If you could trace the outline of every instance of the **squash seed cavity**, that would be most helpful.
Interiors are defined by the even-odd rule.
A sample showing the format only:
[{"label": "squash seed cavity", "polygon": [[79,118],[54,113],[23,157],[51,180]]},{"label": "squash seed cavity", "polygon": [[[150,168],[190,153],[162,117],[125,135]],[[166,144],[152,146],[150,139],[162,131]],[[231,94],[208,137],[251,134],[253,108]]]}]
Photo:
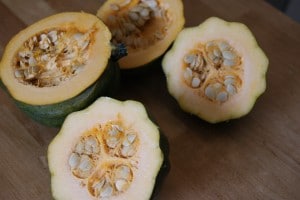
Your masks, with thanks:
[{"label": "squash seed cavity", "polygon": [[95,172],[88,182],[88,189],[91,195],[98,198],[103,199],[118,195],[126,191],[129,187],[133,179],[133,175],[132,166],[125,164],[114,164],[110,165],[103,165],[99,170]]},{"label": "squash seed cavity", "polygon": [[[103,19],[110,29],[112,33],[113,39],[113,44],[121,43],[125,44],[132,49],[143,49],[154,44],[159,41],[164,39],[167,33],[168,27],[170,26],[171,20],[168,12],[164,5],[160,1],[156,0],[125,0],[119,4],[110,4],[111,14],[105,19]],[[152,29],[146,28],[152,26],[156,26],[156,32],[148,32]]]},{"label": "squash seed cavity", "polygon": [[51,87],[56,86],[63,82],[68,80],[77,75],[83,70],[89,56],[88,50],[93,37],[93,30],[83,32],[74,28],[69,30],[59,30],[55,29],[42,32],[29,38],[19,50],[15,56],[14,67],[14,77],[21,83],[27,85],[32,85],[38,87]]},{"label": "squash seed cavity", "polygon": [[204,44],[197,44],[195,48],[189,51],[183,58],[183,74],[182,76],[185,83],[191,88],[196,90],[199,94],[199,95],[204,96],[207,100],[220,103],[223,103],[229,100],[233,95],[237,94],[242,85],[243,68],[242,67],[242,58],[238,53],[227,41],[221,40],[214,40],[208,42]]},{"label": "squash seed cavity", "polygon": [[74,146],[72,151],[69,157],[68,164],[74,177],[80,180],[82,186],[87,187],[87,189],[91,195],[99,199],[106,199],[113,196],[116,196],[124,192],[129,188],[134,177],[134,172],[137,167],[136,159],[134,159],[139,143],[139,139],[136,131],[123,125],[120,120],[114,120],[94,127],[84,133]]}]

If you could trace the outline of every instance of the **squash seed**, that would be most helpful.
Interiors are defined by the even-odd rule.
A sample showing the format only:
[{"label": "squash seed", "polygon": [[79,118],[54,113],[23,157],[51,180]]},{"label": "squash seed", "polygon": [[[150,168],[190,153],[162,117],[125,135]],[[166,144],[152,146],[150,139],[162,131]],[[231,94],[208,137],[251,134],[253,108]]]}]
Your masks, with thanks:
[{"label": "squash seed", "polygon": [[93,147],[89,145],[85,145],[85,149],[84,153],[88,155],[91,155],[93,152]]},{"label": "squash seed", "polygon": [[46,34],[42,34],[40,37],[40,40],[39,45],[40,49],[44,50],[49,48],[50,44],[50,40]]},{"label": "squash seed", "polygon": [[102,189],[106,181],[105,178],[103,178],[99,181],[94,183],[92,187],[94,190],[95,196],[99,196]]},{"label": "squash seed", "polygon": [[77,168],[80,163],[80,156],[76,153],[72,153],[70,157],[69,158],[69,163],[68,161],[70,168],[71,166],[71,170],[73,170]]},{"label": "squash seed", "polygon": [[119,132],[123,132],[125,130],[122,128],[123,127],[116,124],[112,125],[112,127],[113,127],[119,131]]},{"label": "squash seed", "polygon": [[224,82],[224,83],[226,86],[230,84],[234,84],[235,82],[234,78],[226,78]]},{"label": "squash seed", "polygon": [[97,146],[98,144],[97,139],[93,136],[89,136],[86,140],[86,145],[93,146]]},{"label": "squash seed", "polygon": [[222,43],[218,43],[220,44],[218,45],[220,49],[222,52],[229,49],[230,47],[228,43],[224,41],[220,42]]},{"label": "squash seed", "polygon": [[128,166],[124,165],[120,165],[120,167],[119,165],[115,172],[115,176],[117,180],[118,179],[130,180],[131,176],[131,172],[132,173],[130,168]]},{"label": "squash seed", "polygon": [[110,7],[112,11],[119,11],[120,9],[120,7],[116,4],[110,4]]},{"label": "squash seed", "polygon": [[190,62],[190,66],[193,70],[197,70],[201,69],[202,65],[203,67],[203,60],[201,56],[202,55],[196,54],[193,61],[192,62],[191,64]]},{"label": "squash seed", "polygon": [[116,137],[109,137],[106,141],[106,143],[108,147],[113,149],[116,148],[119,142],[119,139]]},{"label": "squash seed", "polygon": [[126,180],[122,179],[118,179],[117,181],[116,179],[115,186],[118,191],[124,191],[126,187],[128,184],[128,182]]},{"label": "squash seed", "polygon": [[184,57],[184,62],[188,64],[192,63],[194,60],[196,56],[193,54],[189,54]]},{"label": "squash seed", "polygon": [[212,100],[214,100],[216,97],[216,91],[214,87],[212,86],[214,85],[208,85],[205,90],[205,93],[206,97],[207,97]]},{"label": "squash seed", "polygon": [[135,153],[136,152],[134,148],[135,147],[129,146],[122,146],[121,151],[121,155],[125,157],[132,157]]},{"label": "squash seed", "polygon": [[187,67],[184,73],[184,75],[183,75],[185,80],[186,80],[189,84],[192,78],[193,74],[192,70],[188,67]]},{"label": "squash seed", "polygon": [[224,102],[227,101],[228,97],[228,93],[224,91],[223,91],[219,93],[218,93],[216,97],[216,100],[220,102]]},{"label": "squash seed", "polygon": [[16,78],[23,78],[24,76],[24,71],[20,69],[21,70],[15,70],[14,74]]},{"label": "squash seed", "polygon": [[51,31],[47,34],[51,42],[54,43],[56,42],[58,38],[57,33],[57,32],[58,31],[55,30]]},{"label": "squash seed", "polygon": [[230,51],[224,51],[223,50],[222,55],[224,58],[225,59],[232,60],[236,58],[236,54],[234,52]]},{"label": "squash seed", "polygon": [[131,145],[135,140],[137,136],[135,135],[137,134],[132,133],[128,134],[127,135],[127,139]]},{"label": "squash seed", "polygon": [[213,61],[213,60],[217,59],[217,58],[213,52],[211,52],[208,54],[208,58]]},{"label": "squash seed", "polygon": [[91,136],[90,136],[86,138],[85,143],[85,153],[89,155],[96,154],[100,152],[100,148],[98,144],[98,142],[96,138],[97,137]]},{"label": "squash seed", "polygon": [[113,188],[107,181],[103,187],[102,191],[100,193],[100,197],[105,198],[112,196],[113,192]]},{"label": "squash seed", "polygon": [[[218,57],[219,58],[222,56],[221,51],[218,49],[214,49],[213,52],[214,56]],[[223,51],[223,53],[224,53],[224,52]],[[224,55],[223,54],[223,56],[224,56]]]},{"label": "squash seed", "polygon": [[92,160],[89,158],[90,157],[86,155],[82,155],[80,159],[80,162],[78,168],[79,169],[84,172],[89,171],[93,168],[93,165]]},{"label": "squash seed", "polygon": [[158,4],[156,0],[143,0],[141,1],[149,7],[149,8],[154,9],[158,6]]},{"label": "squash seed", "polygon": [[108,132],[109,136],[116,136],[119,132],[119,130],[114,126],[112,126],[110,130]]},{"label": "squash seed", "polygon": [[138,13],[142,11],[143,7],[142,6],[138,4],[138,5],[135,6],[129,11]]},{"label": "squash seed", "polygon": [[143,9],[139,12],[141,17],[146,20],[150,19],[149,18],[149,16],[150,12],[149,9],[145,8]]},{"label": "squash seed", "polygon": [[129,18],[133,21],[137,21],[139,19],[139,15],[135,12],[131,11],[128,13]]},{"label": "squash seed", "polygon": [[229,85],[226,85],[226,91],[231,95],[233,95],[237,92],[235,87],[231,84],[227,84]]},{"label": "squash seed", "polygon": [[201,81],[198,77],[194,77],[192,80],[191,85],[193,88],[198,88],[200,85]]},{"label": "squash seed", "polygon": [[214,87],[216,91],[220,91],[222,87],[222,84],[218,82],[214,84],[213,83],[213,87]]},{"label": "squash seed", "polygon": [[233,60],[224,59],[223,64],[223,65],[228,67],[232,67],[236,65],[235,61]]},{"label": "squash seed", "polygon": [[226,74],[225,79],[235,79],[235,76],[231,75],[227,75]]},{"label": "squash seed", "polygon": [[127,140],[129,139],[125,138],[122,143],[122,145],[127,147],[131,145],[131,143]]}]

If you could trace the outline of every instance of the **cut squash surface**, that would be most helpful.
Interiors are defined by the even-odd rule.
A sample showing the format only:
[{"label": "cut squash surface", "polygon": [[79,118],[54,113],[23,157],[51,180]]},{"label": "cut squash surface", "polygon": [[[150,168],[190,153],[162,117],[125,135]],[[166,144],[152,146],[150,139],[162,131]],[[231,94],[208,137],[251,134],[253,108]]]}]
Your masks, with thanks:
[{"label": "cut squash surface", "polygon": [[163,69],[167,79],[168,89],[170,93],[178,102],[183,110],[196,115],[205,120],[214,123],[240,117],[248,113],[252,108],[257,98],[265,91],[266,85],[265,75],[268,67],[268,60],[264,53],[260,48],[250,30],[244,24],[231,22],[227,22],[215,17],[208,19],[197,27],[187,28],[180,33],[173,46],[163,59]]},{"label": "cut squash surface", "polygon": [[6,47],[3,56],[1,64],[0,71],[3,83],[14,99],[26,103],[33,105],[43,105],[57,103],[73,97],[79,94],[95,82],[101,75],[104,71],[108,63],[111,53],[110,41],[111,35],[106,26],[96,17],[90,14],[84,13],[61,13],[46,18],[30,26],[19,33],[12,39]]},{"label": "cut squash surface", "polygon": [[73,113],[67,117],[60,131],[48,147],[48,159],[51,176],[52,193],[55,199],[59,200],[66,199],[78,200],[87,199],[120,199],[145,200],[151,197],[156,181],[157,176],[163,164],[164,156],[160,146],[160,134],[157,126],[150,121],[142,104],[135,101],[127,101],[123,102],[106,97],[102,97],[85,110]]},{"label": "cut squash surface", "polygon": [[107,0],[100,8],[97,13],[97,16],[104,21],[104,23],[108,26],[112,33],[112,39],[113,43],[124,43],[128,48],[128,55],[120,60],[120,67],[123,69],[129,69],[144,66],[162,55],[175,39],[180,30],[182,29],[184,24],[183,5],[181,0]]}]

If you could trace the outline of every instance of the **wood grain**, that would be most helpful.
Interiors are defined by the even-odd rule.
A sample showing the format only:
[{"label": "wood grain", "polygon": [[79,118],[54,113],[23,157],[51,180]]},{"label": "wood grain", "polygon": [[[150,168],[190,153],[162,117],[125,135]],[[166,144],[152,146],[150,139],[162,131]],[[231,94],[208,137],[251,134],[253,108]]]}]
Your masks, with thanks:
[{"label": "wood grain", "polygon": [[[139,100],[144,104],[168,138],[170,145],[170,153],[171,169],[162,187],[158,198],[163,200],[200,199],[214,200],[219,199],[225,200],[238,199],[278,199],[295,200],[300,198],[300,89],[300,61],[299,57],[300,47],[300,25],[290,19],[261,0],[248,1],[244,0],[184,0],[185,10],[186,26],[193,26],[197,25],[210,16],[218,16],[230,21],[238,21],[246,24],[253,32],[258,42],[269,58],[270,64],[267,76],[267,90],[259,99],[250,114],[240,119],[215,125],[211,125],[195,117],[181,111],[175,100],[167,92],[165,78],[159,65],[146,75],[139,77],[122,77],[123,83],[117,98],[122,100],[129,99]],[[43,126],[31,120],[15,106],[12,99],[1,89],[0,99],[0,199],[11,200],[41,200],[51,199],[50,184],[50,176],[45,161],[48,144],[59,130]],[[89,0],[85,1],[77,0],[31,0],[27,1],[15,0],[0,0],[0,56],[10,38],[24,27],[46,16],[63,11],[83,11],[93,13],[99,8],[104,1]]]}]

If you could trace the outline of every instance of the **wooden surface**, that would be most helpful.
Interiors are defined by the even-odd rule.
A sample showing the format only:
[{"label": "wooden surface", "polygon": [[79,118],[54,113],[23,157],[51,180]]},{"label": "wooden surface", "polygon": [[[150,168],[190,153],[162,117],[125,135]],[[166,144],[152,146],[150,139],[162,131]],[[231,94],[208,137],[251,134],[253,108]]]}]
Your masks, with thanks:
[{"label": "wooden surface", "polygon": [[[270,64],[267,76],[267,90],[259,99],[250,114],[240,119],[216,125],[211,125],[203,121],[181,111],[175,100],[167,92],[165,79],[159,65],[154,71],[146,75],[129,79],[124,78],[122,86],[117,98],[122,100],[131,99],[142,101],[170,141],[170,152],[171,170],[166,178],[158,198],[162,200],[201,199],[215,200],[220,199],[261,199],[265,200],[282,199],[292,200],[300,199],[300,57],[300,25],[274,9],[261,0],[184,0],[185,8],[186,26],[194,26],[211,16],[218,16],[230,21],[237,21],[245,23],[252,31],[269,58]],[[46,157],[47,145],[59,130],[40,125],[27,117],[15,106],[10,98],[1,89],[0,94],[0,200],[44,200],[51,199],[50,186],[50,178],[45,161]],[[84,11],[94,13],[103,1],[99,0],[63,0],[0,0],[0,56],[10,38],[24,27],[44,17],[63,11]]]}]

